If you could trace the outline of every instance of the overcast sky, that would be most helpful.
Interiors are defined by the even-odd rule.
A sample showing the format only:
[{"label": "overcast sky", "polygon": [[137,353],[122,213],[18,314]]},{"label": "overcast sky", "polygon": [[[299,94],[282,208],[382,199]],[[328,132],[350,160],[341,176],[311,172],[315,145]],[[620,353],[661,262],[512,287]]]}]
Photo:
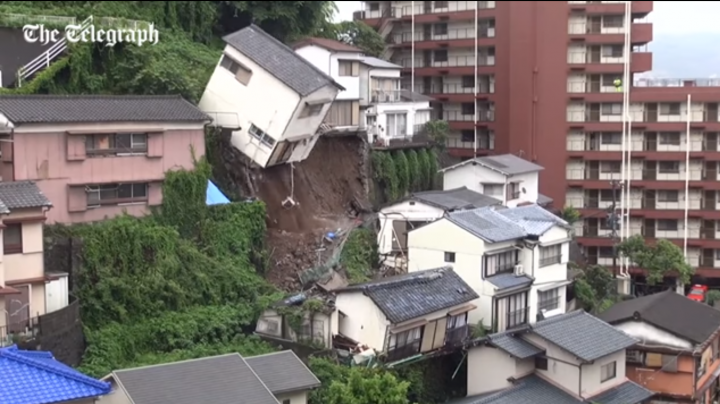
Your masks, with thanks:
[{"label": "overcast sky", "polygon": [[[653,10],[648,19],[654,23],[654,31],[659,34],[668,33],[702,33],[711,32],[720,34],[720,22],[718,18],[720,14],[720,1],[655,1]],[[339,12],[335,19],[339,21],[352,19],[352,13],[360,9],[360,1],[337,1]]]}]

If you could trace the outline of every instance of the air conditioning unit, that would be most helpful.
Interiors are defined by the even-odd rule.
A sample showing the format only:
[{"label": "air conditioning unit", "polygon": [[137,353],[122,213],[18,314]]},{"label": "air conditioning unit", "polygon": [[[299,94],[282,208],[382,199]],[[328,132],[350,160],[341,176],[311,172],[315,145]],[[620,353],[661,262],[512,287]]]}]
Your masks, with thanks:
[{"label": "air conditioning unit", "polygon": [[520,276],[524,275],[524,270],[523,265],[519,264],[514,266],[514,272],[515,276]]}]

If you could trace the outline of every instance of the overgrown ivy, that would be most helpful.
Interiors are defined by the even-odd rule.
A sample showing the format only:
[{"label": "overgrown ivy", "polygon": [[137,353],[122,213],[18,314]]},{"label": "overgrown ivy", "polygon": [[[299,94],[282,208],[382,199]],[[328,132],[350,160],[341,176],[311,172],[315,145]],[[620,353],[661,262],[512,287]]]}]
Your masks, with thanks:
[{"label": "overgrown ivy", "polygon": [[352,283],[357,283],[369,280],[373,270],[377,268],[379,264],[379,257],[376,234],[372,230],[365,228],[357,228],[352,231],[345,243],[341,252],[340,261],[341,266],[345,269],[348,279]]},{"label": "overgrown ivy", "polygon": [[424,149],[417,150],[397,151],[393,152],[387,151],[373,151],[372,156],[373,171],[376,184],[381,190],[384,202],[393,202],[413,192],[433,190],[437,182],[438,158],[435,149]]}]

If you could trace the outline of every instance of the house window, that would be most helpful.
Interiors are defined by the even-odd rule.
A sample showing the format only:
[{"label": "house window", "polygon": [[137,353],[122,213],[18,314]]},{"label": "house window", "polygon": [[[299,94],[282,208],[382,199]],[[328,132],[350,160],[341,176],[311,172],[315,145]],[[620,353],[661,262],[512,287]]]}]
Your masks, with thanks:
[{"label": "house window", "polygon": [[604,103],[606,104],[601,104],[601,115],[606,116],[614,116],[621,115],[622,113],[622,104],[618,103]]},{"label": "house window", "polygon": [[473,130],[462,130],[461,133],[461,141],[464,142],[474,142],[475,140],[475,134]]},{"label": "house window", "polygon": [[619,15],[615,15],[611,16],[604,16],[602,20],[602,26],[606,28],[622,28],[624,24],[623,21],[623,16]]},{"label": "house window", "polygon": [[620,173],[621,171],[621,163],[619,162],[602,162],[600,166],[600,171],[603,173]]},{"label": "house window", "polygon": [[474,88],[475,84],[475,77],[473,76],[462,76],[462,87],[465,88]]},{"label": "house window", "polygon": [[677,231],[678,229],[678,222],[677,220],[669,219],[661,219],[657,221],[657,230],[660,231]]},{"label": "house window", "polygon": [[602,75],[602,86],[605,87],[614,87],[615,85],[615,80],[622,80],[622,76],[618,75],[604,74],[606,75]]},{"label": "house window", "polygon": [[546,357],[535,356],[535,368],[538,370],[548,370],[548,361]]},{"label": "house window", "polygon": [[106,134],[86,135],[85,140],[86,154],[89,156],[95,156],[97,157],[110,155],[119,156],[124,156],[147,153],[148,147],[148,135],[145,133],[123,133],[121,134]]},{"label": "house window", "polygon": [[282,403],[283,404],[291,404],[291,400],[289,399],[284,399]]},{"label": "house window", "polygon": [[495,197],[499,197],[502,198],[503,192],[503,188],[504,188],[502,184],[482,184],[483,186],[483,194],[487,196]]},{"label": "house window", "polygon": [[413,329],[396,334],[392,335],[390,341],[390,350],[396,349],[411,345],[420,341],[421,335],[421,327]]},{"label": "house window", "polygon": [[433,25],[434,35],[447,35],[448,33],[448,24],[446,23],[437,23]]},{"label": "house window", "polygon": [[88,207],[98,207],[102,205],[113,205],[133,203],[146,202],[148,198],[148,183],[117,184],[106,184],[90,186],[86,186],[87,202]]},{"label": "house window", "polygon": [[348,77],[359,77],[359,62],[355,61],[343,60],[338,61],[339,72],[339,76]]},{"label": "house window", "polygon": [[508,183],[507,190],[506,200],[511,200],[518,199],[520,196],[520,184],[516,182]]},{"label": "house window", "polygon": [[18,223],[11,224],[6,224],[6,226],[3,230],[4,254],[17,254],[23,252],[22,235],[22,224]]},{"label": "house window", "polygon": [[623,46],[621,45],[613,45],[609,46],[603,46],[602,49],[602,55],[603,57],[607,57],[618,58],[623,57]]},{"label": "house window", "polygon": [[503,331],[527,323],[528,317],[527,292],[523,292],[498,299],[496,303],[497,317],[495,323],[498,327],[497,331]]},{"label": "house window", "polygon": [[678,174],[680,171],[680,163],[676,161],[662,161],[658,163],[658,172],[664,174]]},{"label": "house window", "polygon": [[616,377],[616,362],[614,361],[609,363],[602,366],[601,369],[601,383],[605,382],[612,379]]},{"label": "house window", "polygon": [[663,103],[665,104],[660,104],[660,114],[665,115],[680,115],[680,103]]},{"label": "house window", "polygon": [[325,323],[321,320],[314,320],[311,322],[306,320],[300,328],[298,335],[299,339],[306,341],[311,341],[324,342],[324,329]]},{"label": "house window", "polygon": [[675,190],[666,190],[662,191],[658,191],[658,201],[661,202],[678,202],[679,200],[679,191]]},{"label": "house window", "polygon": [[434,8],[437,9],[444,8],[448,8],[448,1],[435,1],[434,4]]},{"label": "house window", "polygon": [[673,355],[668,355],[662,354],[662,370],[666,372],[673,373],[678,373],[678,363],[677,356]]},{"label": "house window", "polygon": [[462,115],[474,115],[475,109],[475,105],[472,103],[462,103],[461,106],[461,111]]},{"label": "house window", "polygon": [[386,134],[390,137],[402,137],[406,136],[407,132],[407,114],[401,113],[403,114],[398,113],[394,114],[387,114],[387,130]]},{"label": "house window", "polygon": [[436,62],[447,62],[448,60],[448,51],[446,50],[436,50],[434,51],[433,60]]},{"label": "house window", "polygon": [[227,70],[234,75],[236,80],[242,84],[247,86],[252,76],[252,71],[246,67],[230,58],[224,54],[221,59],[220,66]]},{"label": "house window", "polygon": [[542,310],[550,311],[558,309],[560,306],[559,298],[560,294],[559,292],[559,288],[555,288],[550,290],[538,292],[538,310],[542,312]]},{"label": "house window", "polygon": [[465,327],[467,324],[467,313],[464,313],[456,316],[449,317],[448,316],[446,329],[448,330]]},{"label": "house window", "polygon": [[603,258],[612,258],[615,256],[615,252],[613,247],[602,247],[598,248],[598,257]]},{"label": "house window", "polygon": [[681,136],[679,132],[663,132],[659,134],[659,145],[670,145],[679,146],[681,143]]},{"label": "house window", "polygon": [[369,3],[369,10],[372,11],[379,11],[380,8],[380,4],[378,3]]},{"label": "house window", "polygon": [[540,255],[539,264],[540,268],[552,265],[561,263],[562,251],[562,244],[557,244],[549,246],[540,247]]},{"label": "house window", "polygon": [[447,263],[455,263],[456,255],[455,257],[455,252],[444,252],[444,262]]},{"label": "house window", "polygon": [[622,144],[622,134],[620,133],[603,133],[601,136],[601,144],[606,145],[618,145]]},{"label": "house window", "polygon": [[248,133],[253,137],[260,141],[260,143],[268,147],[272,148],[275,144],[275,140],[255,125],[251,123],[250,129],[249,127]]},{"label": "house window", "polygon": [[631,363],[644,365],[644,353],[638,350],[627,350],[626,353],[626,362]]},{"label": "house window", "polygon": [[311,103],[305,103],[305,104],[301,113],[298,118],[304,118],[319,115],[322,111],[325,104],[319,103],[309,104]]},{"label": "house window", "polygon": [[512,250],[510,251],[484,256],[485,270],[485,277],[489,277],[500,273],[513,271],[514,267],[517,262],[517,250]]}]

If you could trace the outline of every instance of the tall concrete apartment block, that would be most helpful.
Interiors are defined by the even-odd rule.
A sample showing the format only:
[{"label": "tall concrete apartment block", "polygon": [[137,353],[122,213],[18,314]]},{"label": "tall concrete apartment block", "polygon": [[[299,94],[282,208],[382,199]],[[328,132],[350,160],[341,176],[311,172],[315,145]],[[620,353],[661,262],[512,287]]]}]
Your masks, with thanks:
[{"label": "tall concrete apartment block", "polygon": [[[353,17],[375,27],[388,42],[384,57],[404,67],[405,87],[435,97],[434,118],[447,120],[453,130],[446,145],[451,154],[465,158],[489,154],[513,153],[546,167],[540,177],[541,192],[553,198],[555,207],[575,206],[584,217],[575,230],[590,262],[606,265],[612,264],[613,242],[605,215],[613,200],[612,181],[624,179],[629,190],[627,234],[670,239],[686,250],[690,262],[709,284],[720,283],[720,156],[719,81],[710,79],[642,79],[638,74],[652,71],[652,54],[646,49],[653,36],[652,24],[643,21],[653,9],[653,1],[367,1]],[[621,163],[630,154],[627,166]]]}]

